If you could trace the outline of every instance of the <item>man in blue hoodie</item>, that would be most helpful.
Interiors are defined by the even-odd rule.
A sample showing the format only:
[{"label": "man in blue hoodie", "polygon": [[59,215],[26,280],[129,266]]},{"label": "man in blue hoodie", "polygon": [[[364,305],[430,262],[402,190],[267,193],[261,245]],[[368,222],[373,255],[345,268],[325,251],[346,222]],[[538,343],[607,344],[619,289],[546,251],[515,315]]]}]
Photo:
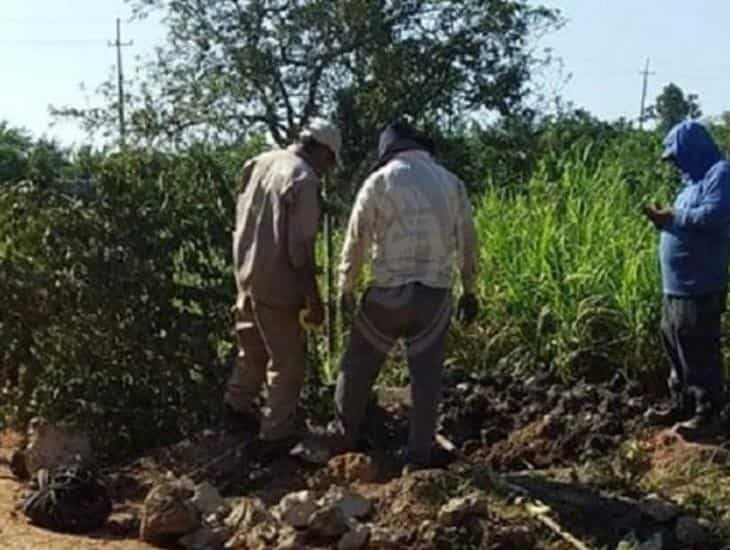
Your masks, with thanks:
[{"label": "man in blue hoodie", "polygon": [[687,438],[699,437],[714,430],[724,399],[724,368],[721,349],[721,317],[725,309],[727,289],[730,240],[730,164],[721,153],[706,128],[693,120],[676,125],[665,138],[662,158],[674,164],[681,173],[683,184],[672,208],[645,207],[645,214],[661,233],[659,250],[664,294],[661,328],[661,335],[671,366],[669,381],[671,403],[668,409],[650,409],[646,418],[653,423],[670,425],[678,422],[677,431]]}]

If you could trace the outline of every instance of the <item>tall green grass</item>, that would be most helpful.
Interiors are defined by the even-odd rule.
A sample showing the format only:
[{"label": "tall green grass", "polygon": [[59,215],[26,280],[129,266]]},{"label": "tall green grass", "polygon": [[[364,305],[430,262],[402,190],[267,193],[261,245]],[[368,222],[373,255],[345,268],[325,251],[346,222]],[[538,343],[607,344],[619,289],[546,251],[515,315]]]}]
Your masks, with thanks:
[{"label": "tall green grass", "polygon": [[555,170],[540,169],[520,192],[513,192],[507,187],[489,189],[478,202],[474,210],[481,246],[481,276],[479,289],[483,311],[479,328],[457,337],[466,353],[460,358],[477,364],[514,353],[568,372],[583,368],[641,368],[654,366],[660,357],[656,335],[661,293],[657,253],[657,233],[641,214],[641,206],[666,191],[666,173],[648,170],[637,179],[621,159],[607,155],[602,161],[590,162],[580,154],[568,153],[558,161],[558,177],[551,177]]}]

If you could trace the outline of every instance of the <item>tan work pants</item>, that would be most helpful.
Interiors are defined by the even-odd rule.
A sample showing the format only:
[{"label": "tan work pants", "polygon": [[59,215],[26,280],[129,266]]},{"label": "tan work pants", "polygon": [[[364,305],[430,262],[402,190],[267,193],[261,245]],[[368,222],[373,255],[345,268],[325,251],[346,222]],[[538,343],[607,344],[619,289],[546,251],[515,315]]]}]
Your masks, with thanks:
[{"label": "tan work pants", "polygon": [[258,396],[265,381],[266,393],[265,405],[261,412],[261,438],[267,440],[277,440],[294,434],[296,430],[296,410],[300,393],[305,377],[305,359],[304,336],[299,323],[299,312],[294,308],[289,309],[272,307],[256,302],[248,296],[240,300],[236,312],[236,330],[238,349],[237,360],[226,386],[225,402],[237,411],[250,413],[254,399]]}]

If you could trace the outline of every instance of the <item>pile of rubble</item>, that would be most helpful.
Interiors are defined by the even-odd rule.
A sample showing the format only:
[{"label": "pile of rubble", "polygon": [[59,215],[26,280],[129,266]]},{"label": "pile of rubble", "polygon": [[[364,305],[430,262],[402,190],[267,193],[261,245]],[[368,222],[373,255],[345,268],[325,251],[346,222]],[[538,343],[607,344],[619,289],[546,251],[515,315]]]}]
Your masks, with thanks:
[{"label": "pile of rubble", "polygon": [[336,545],[340,550],[354,550],[364,547],[370,537],[370,527],[364,522],[373,512],[373,503],[355,492],[335,486],[322,495],[306,490],[291,493],[282,498],[278,504],[269,509],[260,498],[246,497],[226,500],[207,482],[195,486],[189,479],[181,478],[156,486],[145,499],[140,528],[140,539],[157,544],[168,544],[175,541],[188,550],[208,550],[216,548],[237,549],[297,549],[307,545],[322,546]]},{"label": "pile of rubble", "polygon": [[[288,493],[272,506],[267,506],[261,498],[249,496],[224,499],[207,481],[196,485],[189,479],[172,477],[151,490],[144,502],[140,527],[140,538],[151,543],[164,545],[175,543],[189,550],[239,549],[244,550],[322,548],[336,548],[340,550],[356,550],[362,548],[398,548],[405,544],[423,548],[446,548],[459,533],[488,517],[488,503],[484,492],[473,490],[463,496],[440,499],[435,507],[426,506],[421,516],[413,515],[414,525],[403,524],[408,508],[422,506],[418,501],[443,484],[439,480],[445,472],[426,471],[380,485],[376,492],[381,495],[393,492],[399,496],[387,501],[365,495],[375,488],[364,486],[361,490],[334,484],[325,490],[310,489]],[[343,470],[337,463],[327,466],[332,473]],[[485,524],[479,533],[479,543],[487,530]],[[349,461],[356,462],[357,456],[349,456]]]}]

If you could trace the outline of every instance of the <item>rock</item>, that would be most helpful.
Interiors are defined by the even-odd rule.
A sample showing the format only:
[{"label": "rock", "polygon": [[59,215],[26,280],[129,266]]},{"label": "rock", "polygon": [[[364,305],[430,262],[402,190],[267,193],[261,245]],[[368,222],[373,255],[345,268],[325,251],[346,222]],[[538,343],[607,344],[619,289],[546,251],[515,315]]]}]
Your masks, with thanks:
[{"label": "rock", "polygon": [[369,546],[380,549],[395,549],[408,548],[414,540],[417,533],[417,529],[410,530],[402,529],[387,529],[380,527],[373,527],[370,534]]},{"label": "rock", "polygon": [[337,550],[358,550],[362,548],[367,544],[370,537],[370,528],[365,525],[357,525],[342,536],[337,545]]},{"label": "rock", "polygon": [[340,537],[348,531],[348,524],[345,515],[339,507],[333,505],[329,505],[321,508],[314,513],[310,518],[308,530],[313,536],[327,539],[331,539]]},{"label": "rock", "polygon": [[347,453],[333,457],[328,463],[328,469],[333,476],[341,483],[370,483],[376,480],[378,476],[377,468],[373,461],[369,456],[358,453]]},{"label": "rock", "polygon": [[639,506],[641,513],[659,523],[666,523],[672,521],[681,515],[682,511],[680,507],[672,502],[661,500],[657,498],[651,498],[641,502]]},{"label": "rock", "polygon": [[196,486],[192,479],[187,476],[182,476],[178,477],[171,471],[167,471],[165,477],[168,482],[174,484],[182,490],[188,492],[192,496],[194,495]]},{"label": "rock", "polygon": [[205,516],[221,513],[227,516],[230,511],[230,507],[227,502],[223,499],[217,489],[208,482],[203,482],[195,487],[193,496],[191,502],[200,513],[201,515]]},{"label": "rock", "polygon": [[187,550],[217,550],[222,549],[225,542],[227,533],[222,528],[213,529],[206,527],[202,527],[196,531],[179,539],[179,544]]},{"label": "rock", "polygon": [[189,501],[191,495],[189,489],[183,484],[172,482],[165,482],[153,488],[148,494],[144,502],[140,530],[141,539],[148,542],[164,542],[196,531],[200,525],[200,515],[198,511]]},{"label": "rock", "polygon": [[632,397],[627,401],[627,406],[630,410],[635,412],[645,410],[646,408],[644,399],[640,397]]},{"label": "rock", "polygon": [[463,523],[466,518],[474,516],[483,517],[487,515],[487,501],[482,493],[476,492],[463,497],[457,498],[453,498],[440,509],[438,516],[439,523],[445,526],[457,526]]},{"label": "rock", "polygon": [[680,543],[692,546],[695,545],[702,545],[707,540],[708,534],[706,530],[698,520],[690,516],[682,516],[677,522],[675,528],[675,535]]},{"label": "rock", "polygon": [[347,490],[340,487],[333,487],[319,502],[320,506],[333,505],[341,509],[347,521],[352,518],[362,519],[370,514],[373,506],[370,500],[352,491]]},{"label": "rock", "polygon": [[[655,533],[647,539],[641,542],[638,546],[638,550],[668,550],[672,548],[671,537],[664,531],[660,531]],[[628,548],[637,548],[635,546]]]},{"label": "rock", "polygon": [[283,532],[279,534],[279,542],[275,550],[301,550],[306,547],[306,532],[291,530],[290,532]]},{"label": "rock", "polygon": [[248,527],[239,531],[225,543],[224,549],[229,550],[270,550],[275,547],[282,526],[273,521],[264,521],[249,528]]},{"label": "rock", "polygon": [[460,482],[459,478],[445,470],[419,470],[408,474],[400,479],[400,490],[387,503],[392,513],[397,515],[405,512],[411,507],[413,502],[427,502],[432,506],[441,506],[447,503],[446,495],[451,494],[458,489]]},{"label": "rock", "polygon": [[311,439],[299,443],[290,451],[290,455],[294,456],[306,462],[317,465],[323,465],[327,464],[331,456],[330,448],[321,441]]},{"label": "rock", "polygon": [[225,525],[236,531],[244,531],[258,524],[273,521],[272,515],[266,508],[263,502],[257,498],[245,498],[244,496],[234,508],[224,521]]},{"label": "rock", "polygon": [[42,417],[36,417],[30,420],[28,428],[28,443],[24,451],[26,470],[29,476],[33,476],[40,469],[52,470],[56,466],[90,462],[93,456],[90,438],[86,434],[72,428],[54,425]]},{"label": "rock", "polygon": [[616,546],[616,550],[669,550],[675,547],[672,541],[673,537],[671,533],[664,528],[647,536],[643,536],[640,541],[634,532],[631,533]]},{"label": "rock", "polygon": [[126,537],[134,533],[139,533],[140,525],[140,520],[133,512],[119,512],[114,514],[113,514],[108,518],[106,526],[110,533],[116,536],[122,536]]},{"label": "rock", "polygon": [[246,540],[249,549],[256,549],[267,550],[271,548],[278,538],[279,532],[279,527],[276,523],[270,522],[264,522],[257,525],[256,524],[247,535]]},{"label": "rock", "polygon": [[273,515],[281,521],[296,528],[305,528],[309,523],[310,518],[314,512],[318,509],[314,494],[310,491],[300,491],[289,494],[282,498],[273,511]]}]

